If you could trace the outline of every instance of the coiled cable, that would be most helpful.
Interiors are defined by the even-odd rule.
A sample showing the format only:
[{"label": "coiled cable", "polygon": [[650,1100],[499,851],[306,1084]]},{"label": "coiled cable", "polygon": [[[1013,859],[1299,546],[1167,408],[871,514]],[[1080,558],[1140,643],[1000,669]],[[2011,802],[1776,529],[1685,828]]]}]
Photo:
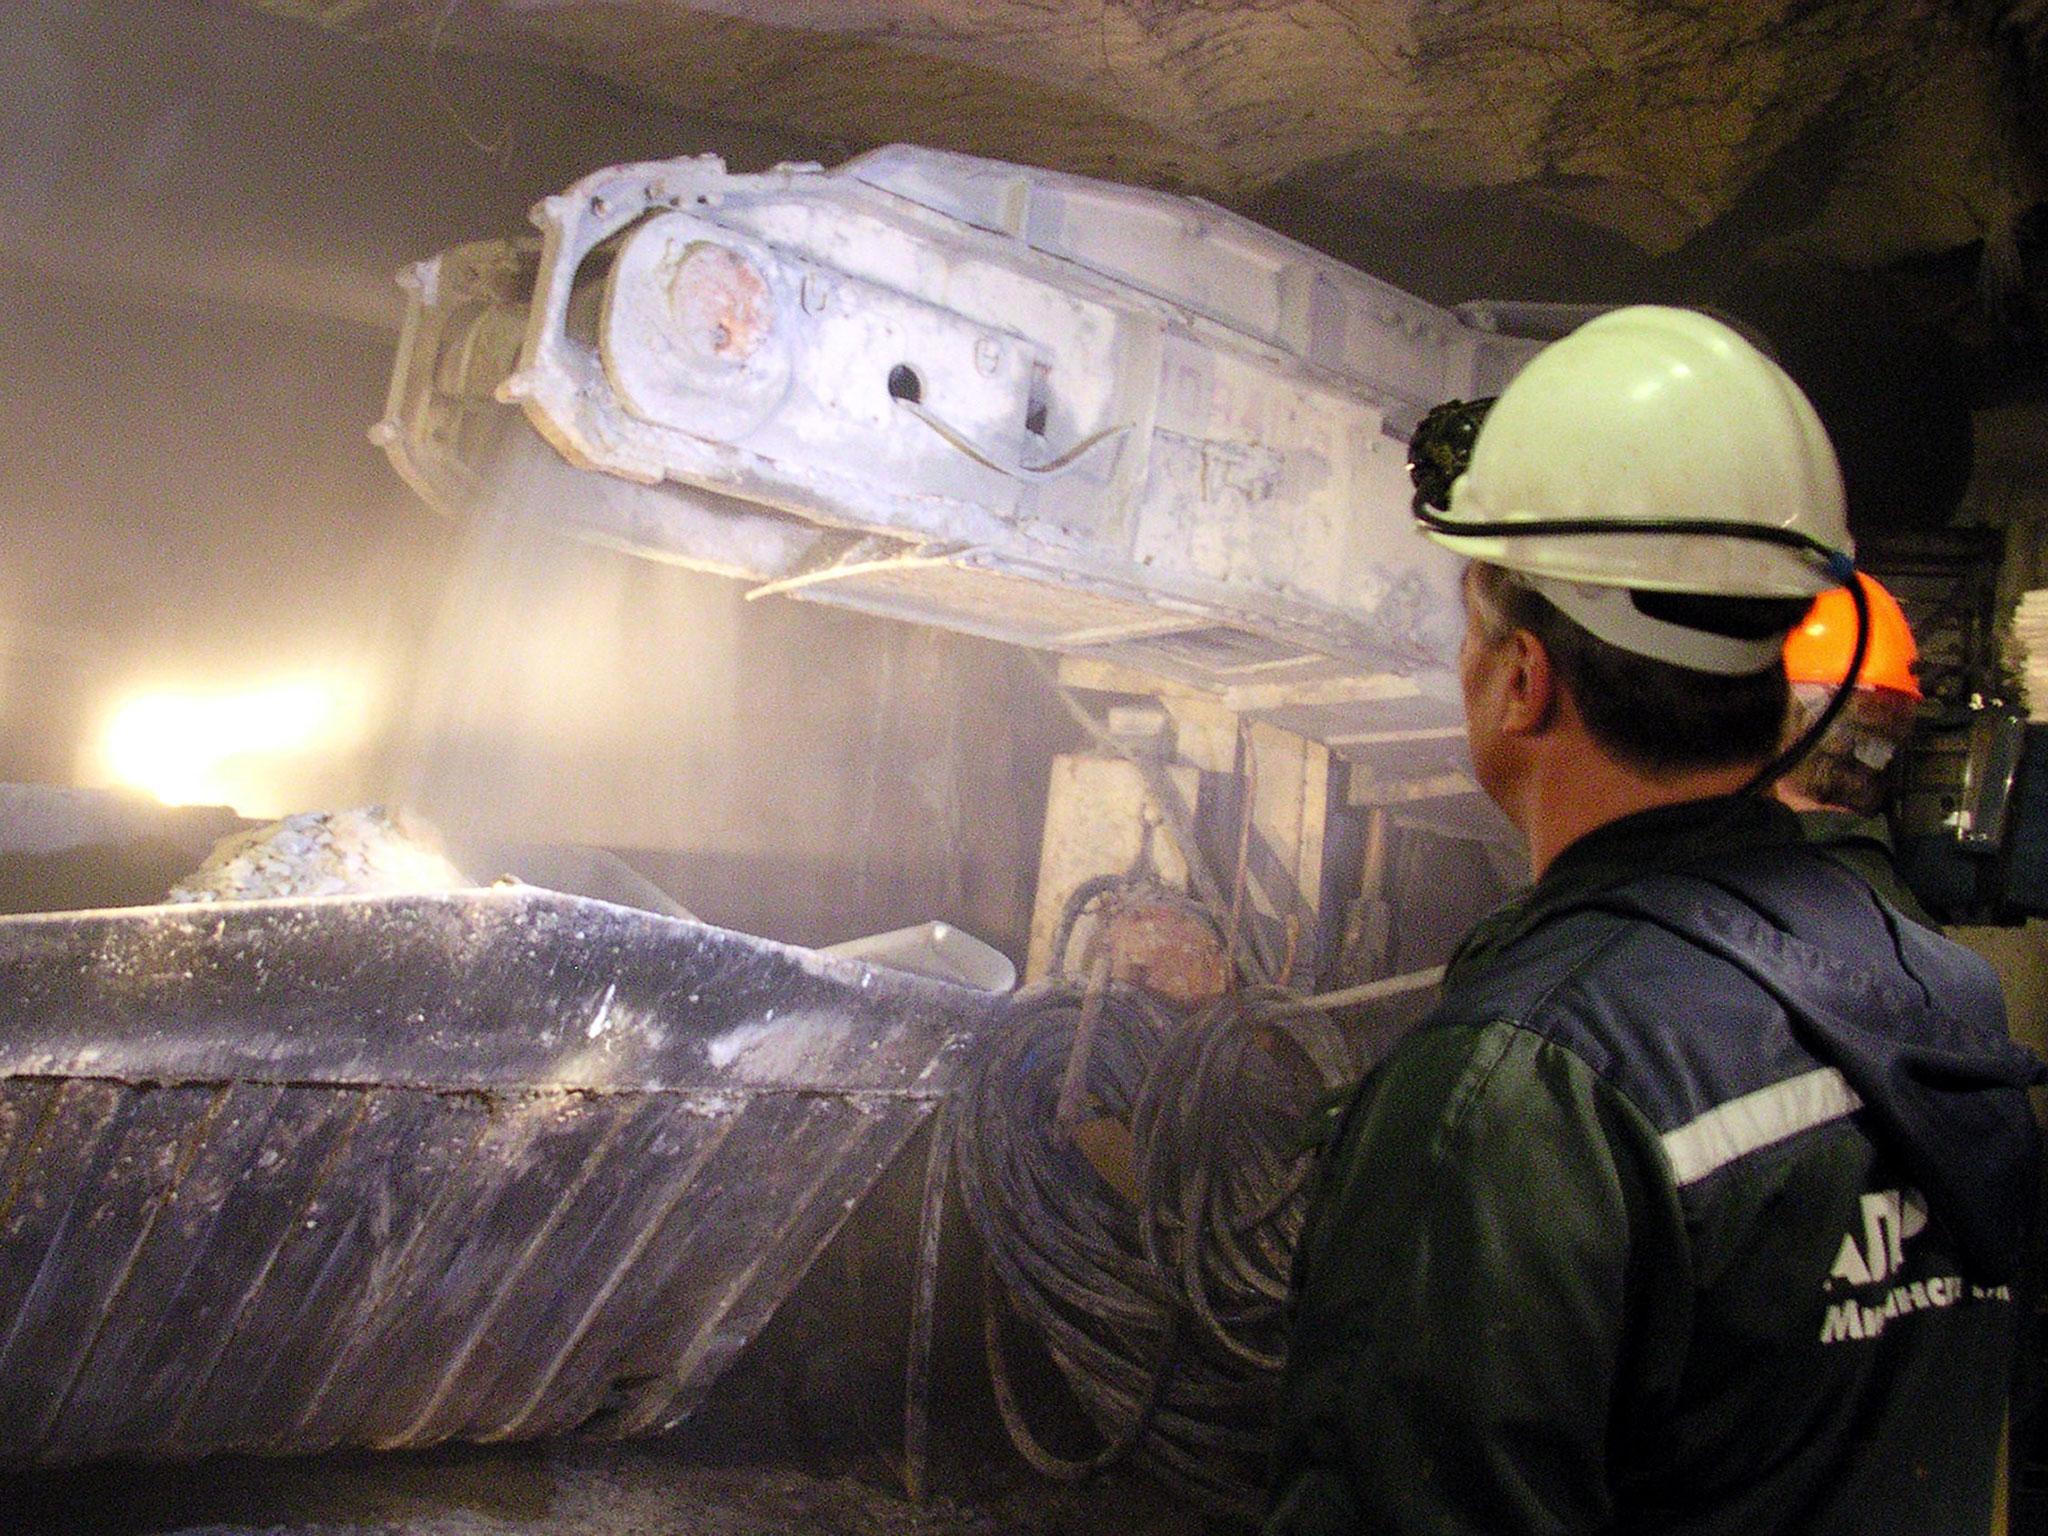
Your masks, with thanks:
[{"label": "coiled cable", "polygon": [[[1188,1017],[1137,990],[1112,986],[1095,999],[1086,1037],[1084,1122],[1063,1126],[1058,1105],[1088,1000],[1064,986],[1025,997],[1006,1027],[983,1036],[953,1108],[953,1153],[966,1209],[986,1255],[984,1336],[999,1409],[1017,1450],[1041,1474],[1074,1481],[1126,1458],[1205,1505],[1252,1514],[1262,1477],[1283,1342],[1289,1263],[1302,1221],[1310,1166],[1299,1136],[1305,1116],[1325,1092],[1356,1077],[1362,1062],[1345,1030],[1291,993],[1264,987],[1222,997]],[[1078,1457],[1049,1450],[1017,1387],[1008,1318],[1029,1325],[1094,1429],[1098,1448]]]}]

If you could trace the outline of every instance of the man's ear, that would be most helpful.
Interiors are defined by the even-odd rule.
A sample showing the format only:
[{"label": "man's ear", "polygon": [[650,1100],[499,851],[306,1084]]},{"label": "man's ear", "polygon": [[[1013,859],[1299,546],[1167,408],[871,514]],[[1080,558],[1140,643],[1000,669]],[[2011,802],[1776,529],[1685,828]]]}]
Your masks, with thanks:
[{"label": "man's ear", "polygon": [[1507,734],[1533,736],[1546,731],[1556,718],[1562,691],[1553,662],[1541,641],[1530,631],[1517,629],[1508,637],[1502,688],[1502,709],[1498,727]]}]

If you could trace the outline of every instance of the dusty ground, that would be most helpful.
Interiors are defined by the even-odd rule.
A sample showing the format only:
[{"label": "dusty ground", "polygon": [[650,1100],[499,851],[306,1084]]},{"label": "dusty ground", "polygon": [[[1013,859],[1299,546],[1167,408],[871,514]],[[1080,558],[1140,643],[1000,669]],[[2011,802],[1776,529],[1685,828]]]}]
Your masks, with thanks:
[{"label": "dusty ground", "polygon": [[1141,1536],[1196,1536],[1207,1523],[1145,1488],[1117,1482],[1076,1490],[1043,1484],[1022,1472],[991,1467],[959,1472],[953,1485],[920,1507],[907,1503],[884,1464],[798,1467],[698,1460],[686,1443],[564,1445],[535,1450],[454,1450],[411,1456],[328,1458],[290,1462],[219,1461],[189,1468],[101,1469],[0,1486],[0,1529],[8,1536],[801,1536],[1092,1536],[1113,1531]]},{"label": "dusty ground", "polygon": [[898,1360],[884,1344],[866,1348],[828,1330],[844,1320],[818,1307],[815,1293],[848,1284],[842,1241],[762,1342],[721,1382],[702,1412],[668,1439],[620,1443],[570,1441],[496,1447],[447,1446],[419,1453],[286,1459],[223,1458],[185,1466],[114,1466],[0,1479],[0,1536],[1227,1536],[1211,1522],[1134,1477],[1111,1477],[1075,1489],[1038,1479],[1015,1457],[1000,1433],[986,1389],[956,1371],[934,1403],[930,1499],[915,1506],[904,1497],[900,1471],[901,1398],[894,1391]]}]

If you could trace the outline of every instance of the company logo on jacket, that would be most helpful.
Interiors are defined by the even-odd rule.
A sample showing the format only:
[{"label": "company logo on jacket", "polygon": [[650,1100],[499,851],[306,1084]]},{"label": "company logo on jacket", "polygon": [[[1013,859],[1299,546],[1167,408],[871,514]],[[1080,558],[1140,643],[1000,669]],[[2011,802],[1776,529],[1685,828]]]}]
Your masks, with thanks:
[{"label": "company logo on jacket", "polygon": [[[1845,1233],[1823,1290],[1832,1295],[1846,1288],[1866,1290],[1900,1274],[1906,1264],[1906,1245],[1929,1225],[1927,1204],[1918,1190],[1907,1188],[1868,1193],[1861,1196],[1862,1230]],[[1892,1321],[1921,1311],[1948,1308],[1963,1299],[2011,1301],[2010,1288],[1968,1285],[1959,1275],[1949,1274],[1897,1283],[1869,1302],[1853,1296],[1828,1305],[1819,1338],[1822,1344],[1878,1338]]]}]

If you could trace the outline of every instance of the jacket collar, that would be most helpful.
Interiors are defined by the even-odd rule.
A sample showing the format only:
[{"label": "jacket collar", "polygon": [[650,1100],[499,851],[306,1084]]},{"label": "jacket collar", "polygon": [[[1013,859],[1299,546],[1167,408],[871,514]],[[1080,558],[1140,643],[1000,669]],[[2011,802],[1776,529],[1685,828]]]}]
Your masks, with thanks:
[{"label": "jacket collar", "polygon": [[1798,845],[1802,840],[1797,818],[1774,798],[1754,793],[1681,802],[1627,815],[1584,834],[1554,858],[1541,880],[1474,926],[1453,956],[1446,985],[1453,985],[1564,908],[1645,874],[1678,869],[1752,849]]}]

